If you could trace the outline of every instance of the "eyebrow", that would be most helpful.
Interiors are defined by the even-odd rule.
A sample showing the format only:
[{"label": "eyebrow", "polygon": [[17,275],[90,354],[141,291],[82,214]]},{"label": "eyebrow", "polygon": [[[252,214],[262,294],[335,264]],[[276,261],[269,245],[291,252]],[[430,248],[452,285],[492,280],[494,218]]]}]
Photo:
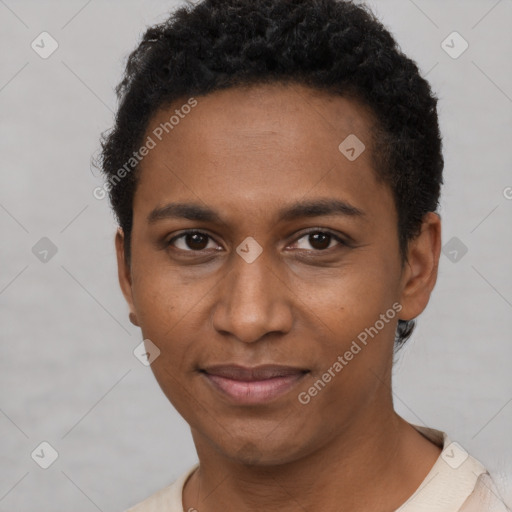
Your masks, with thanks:
[{"label": "eyebrow", "polygon": [[[360,209],[344,201],[336,199],[318,199],[307,201],[297,202],[279,210],[277,216],[278,220],[283,221],[288,221],[299,218],[335,215],[353,217],[364,217],[365,213]],[[220,215],[213,209],[194,203],[170,203],[161,207],[158,207],[151,211],[147,218],[148,224],[153,224],[161,220],[175,218],[181,218],[194,221],[213,222],[223,223]]]},{"label": "eyebrow", "polygon": [[279,211],[278,216],[279,220],[292,220],[296,218],[324,216],[333,215],[355,217],[362,217],[366,214],[362,210],[344,201],[337,199],[318,199],[309,201],[297,202]]}]

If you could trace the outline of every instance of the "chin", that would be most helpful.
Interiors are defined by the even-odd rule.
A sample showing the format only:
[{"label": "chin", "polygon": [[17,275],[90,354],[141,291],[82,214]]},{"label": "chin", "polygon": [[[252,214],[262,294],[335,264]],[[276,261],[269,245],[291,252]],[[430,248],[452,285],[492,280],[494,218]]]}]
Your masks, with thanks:
[{"label": "chin", "polygon": [[220,452],[227,458],[237,463],[250,466],[275,466],[292,462],[297,460],[306,455],[305,442],[299,439],[297,434],[293,435],[285,433],[281,433],[281,435],[268,435],[264,433],[259,436],[246,436],[242,437],[235,434],[233,437],[227,436],[221,440],[214,442],[216,449]]}]

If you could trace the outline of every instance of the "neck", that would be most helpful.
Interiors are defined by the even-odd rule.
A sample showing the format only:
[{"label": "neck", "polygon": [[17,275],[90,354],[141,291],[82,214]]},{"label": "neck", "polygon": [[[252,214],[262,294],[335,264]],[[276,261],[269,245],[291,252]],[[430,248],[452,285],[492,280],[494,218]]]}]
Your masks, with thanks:
[{"label": "neck", "polygon": [[344,512],[359,512],[365,510],[395,510],[416,490],[432,467],[441,450],[425,438],[395,413],[391,406],[387,415],[379,411],[378,417],[362,417],[348,425],[346,429],[312,453],[287,463],[278,465],[244,464],[223,455],[194,430],[193,435],[201,466],[187,481],[183,494],[184,510],[195,509],[201,512],[218,512],[228,510],[238,510],[242,512],[255,512],[261,510],[286,512],[300,509],[309,510],[338,511],[342,503]]}]

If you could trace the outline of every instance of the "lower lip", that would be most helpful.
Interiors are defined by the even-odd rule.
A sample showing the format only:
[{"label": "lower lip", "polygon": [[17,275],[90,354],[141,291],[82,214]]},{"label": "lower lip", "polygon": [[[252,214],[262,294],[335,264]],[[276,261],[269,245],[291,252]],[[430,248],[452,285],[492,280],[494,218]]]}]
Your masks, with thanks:
[{"label": "lower lip", "polygon": [[258,404],[268,402],[288,392],[301,380],[305,373],[301,373],[257,381],[240,381],[204,373],[207,379],[214,387],[232,400],[240,404]]}]

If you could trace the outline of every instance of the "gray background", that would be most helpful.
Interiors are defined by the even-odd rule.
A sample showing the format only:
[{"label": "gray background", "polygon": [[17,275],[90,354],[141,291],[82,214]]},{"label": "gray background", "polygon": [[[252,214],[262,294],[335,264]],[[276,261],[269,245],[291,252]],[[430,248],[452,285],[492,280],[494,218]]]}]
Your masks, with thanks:
[{"label": "gray background", "polygon": [[[126,55],[134,47],[146,26],[162,20],[176,4],[170,1],[0,1],[1,64],[0,69],[1,154],[0,215],[1,240],[0,267],[0,439],[0,511],[121,511],[175,479],[197,460],[187,425],[164,397],[151,372],[131,354],[141,340],[140,330],[128,322],[128,310],[118,286],[113,238],[116,226],[106,199],[96,200],[91,191],[102,183],[98,171],[90,168],[90,157],[99,150],[99,133],[110,127],[116,103],[113,88],[119,81]],[[442,208],[444,244],[455,236],[469,251],[453,263],[450,245],[441,259],[438,286],[412,340],[402,353],[395,369],[395,404],[408,421],[444,430],[489,468],[512,503],[512,378],[512,313],[511,231],[512,199],[512,137],[512,0],[433,1],[419,0],[376,0],[369,2],[409,56],[414,58],[440,98],[439,110],[446,165]],[[58,459],[45,471],[32,460],[31,452],[44,440],[58,450]],[[48,31],[60,46],[48,59],[42,59],[30,46],[42,31]],[[468,50],[455,60],[440,45],[455,30],[469,42]],[[31,249],[44,236],[57,246],[57,253],[44,264]]]}]

